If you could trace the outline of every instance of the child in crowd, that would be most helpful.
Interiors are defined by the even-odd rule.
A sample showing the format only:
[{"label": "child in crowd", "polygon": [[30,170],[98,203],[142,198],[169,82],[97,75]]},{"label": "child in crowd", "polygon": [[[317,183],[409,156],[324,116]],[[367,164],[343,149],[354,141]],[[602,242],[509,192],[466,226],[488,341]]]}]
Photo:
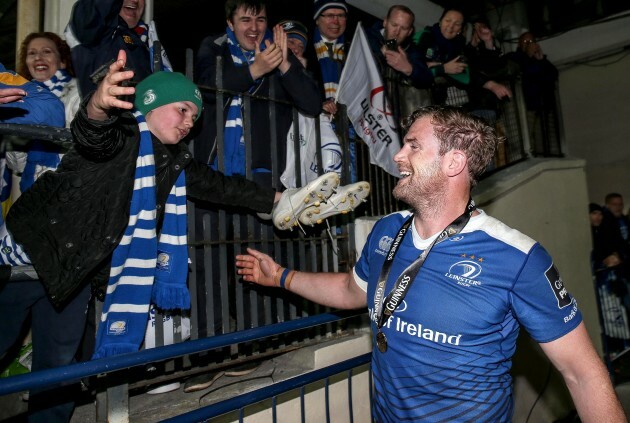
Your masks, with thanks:
[{"label": "child in crowd", "polygon": [[[278,194],[244,179],[227,177],[194,160],[182,140],[187,136],[201,110],[201,94],[195,85],[179,73],[157,72],[133,88],[121,84],[133,77],[133,71],[123,71],[127,56],[122,50],[93,95],[84,101],[71,127],[76,144],[64,157],[56,172],[45,172],[12,207],[2,228],[0,262],[13,267],[32,263],[40,280],[9,283],[0,291],[0,318],[3,322],[3,335],[0,341],[0,357],[11,347],[28,315],[32,313],[33,343],[33,371],[70,364],[79,345],[85,323],[85,311],[90,295],[90,284],[99,291],[106,289],[107,295],[97,337],[96,358],[138,350],[144,336],[150,303],[165,309],[190,308],[190,300],[186,285],[188,266],[186,230],[186,195],[220,204],[247,207],[255,211],[269,213]],[[71,394],[54,400],[60,390],[43,393],[32,392],[28,406],[42,412],[60,412],[68,417],[74,407]],[[135,103],[125,100],[135,93]],[[44,402],[55,406],[40,406]]]}]

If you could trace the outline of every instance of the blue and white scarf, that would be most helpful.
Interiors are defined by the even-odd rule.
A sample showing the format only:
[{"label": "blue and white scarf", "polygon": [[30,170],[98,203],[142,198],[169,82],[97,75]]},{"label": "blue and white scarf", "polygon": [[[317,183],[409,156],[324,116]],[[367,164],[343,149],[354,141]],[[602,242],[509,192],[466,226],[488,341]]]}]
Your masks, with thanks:
[{"label": "blue and white scarf", "polygon": [[190,297],[186,285],[188,266],[186,227],[186,192],[184,171],[180,174],[167,199],[162,229],[158,240],[156,236],[156,203],[155,166],[151,136],[141,112],[135,111],[141,135],[128,225],[123,238],[113,253],[106,298],[97,335],[94,359],[125,353],[137,351],[145,335],[150,303],[154,302],[157,307],[165,310],[190,308]]},{"label": "blue and white scarf", "polygon": [[[154,45],[155,41],[159,41],[154,21],[151,21],[148,26],[144,21],[140,20],[138,24],[134,29],[139,36],[142,42],[148,46],[150,54],[152,71],[155,72],[154,66]],[[166,51],[162,45],[161,54],[162,71],[172,71],[172,66],[167,56]]]},{"label": "blue and white scarf", "polygon": [[318,61],[321,69],[326,99],[335,98],[338,88],[338,84],[345,59],[344,38],[342,34],[335,42],[333,46],[333,54],[331,58],[326,44],[318,28],[315,28],[313,39]]},{"label": "blue and white scarf", "polygon": [[[243,133],[242,96],[233,96],[228,107],[224,133],[224,169],[223,173],[228,176],[233,175],[245,175],[245,143]],[[239,67],[252,65],[255,59],[255,52],[242,49],[237,40],[232,30],[228,26],[226,30],[228,47],[234,64]],[[266,46],[264,41],[267,40],[273,41],[271,33],[268,29],[260,46],[260,51],[263,51]],[[253,93],[258,87],[264,77],[263,77],[253,83],[249,89],[249,93]],[[212,167],[216,170],[218,169],[218,157],[215,157]]]},{"label": "blue and white scarf", "polygon": [[[50,143],[34,140],[31,144],[28,153],[28,158],[20,182],[20,191],[24,192],[31,187],[41,174],[47,171],[56,169],[61,161],[63,154],[59,152],[59,148]],[[73,78],[66,69],[58,69],[49,80],[42,82],[32,80],[38,84],[44,86],[59,98],[61,98],[65,87]]]},{"label": "blue and white scarf", "polygon": [[52,77],[48,80],[43,82],[46,87],[59,98],[62,96],[65,87],[72,79],[72,77],[66,69],[58,69]]}]

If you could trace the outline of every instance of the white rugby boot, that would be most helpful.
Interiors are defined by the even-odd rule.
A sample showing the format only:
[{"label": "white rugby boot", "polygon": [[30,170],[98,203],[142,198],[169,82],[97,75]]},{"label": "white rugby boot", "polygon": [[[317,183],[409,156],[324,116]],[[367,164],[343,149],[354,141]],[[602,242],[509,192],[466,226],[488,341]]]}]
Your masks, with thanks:
[{"label": "white rugby boot", "polygon": [[291,230],[298,225],[298,219],[304,210],[314,207],[318,207],[330,197],[338,186],[340,181],[337,173],[333,172],[329,172],[317,178],[302,188],[290,188],[284,191],[278,203],[275,207],[272,214],[272,219],[275,227],[281,230]]},{"label": "white rugby boot", "polygon": [[327,218],[339,214],[345,214],[351,212],[363,202],[367,201],[366,199],[370,192],[370,184],[364,180],[359,182],[339,187],[337,191],[323,204],[305,209],[299,217],[299,220],[302,224],[311,226],[322,223]]}]

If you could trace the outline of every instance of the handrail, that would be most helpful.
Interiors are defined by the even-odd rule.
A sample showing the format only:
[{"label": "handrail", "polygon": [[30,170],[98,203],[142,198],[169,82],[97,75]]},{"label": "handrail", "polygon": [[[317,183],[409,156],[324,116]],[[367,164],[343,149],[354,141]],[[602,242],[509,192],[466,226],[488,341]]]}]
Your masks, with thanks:
[{"label": "handrail", "polygon": [[224,347],[236,344],[326,324],[365,314],[365,309],[332,312],[246,330],[199,339],[122,355],[105,358],[14,376],[0,380],[0,396],[29,389],[38,389],[58,386],[62,383],[77,381],[84,377],[106,373],[154,362],[164,361],[186,355]]},{"label": "handrail", "polygon": [[73,142],[73,138],[70,129],[66,128],[62,128],[45,125],[17,124],[0,123],[0,135],[18,135],[21,137],[31,139],[43,140],[52,142],[63,147],[69,147]]},{"label": "handrail", "polygon": [[259,402],[268,398],[276,396],[288,391],[304,386],[308,384],[340,373],[370,362],[372,354],[367,353],[317,370],[315,370],[286,380],[281,382],[277,382],[269,386],[203,407],[162,421],[164,423],[181,423],[195,421],[203,421],[241,408],[247,405]]}]

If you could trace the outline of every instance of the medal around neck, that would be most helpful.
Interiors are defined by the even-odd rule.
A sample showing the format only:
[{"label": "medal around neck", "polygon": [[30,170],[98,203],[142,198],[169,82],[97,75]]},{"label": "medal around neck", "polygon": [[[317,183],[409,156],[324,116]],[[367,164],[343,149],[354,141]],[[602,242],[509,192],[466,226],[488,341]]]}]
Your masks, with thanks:
[{"label": "medal around neck", "polygon": [[388,347],[387,343],[387,339],[384,333],[380,331],[379,331],[376,336],[376,341],[378,350],[382,353],[386,352]]}]

